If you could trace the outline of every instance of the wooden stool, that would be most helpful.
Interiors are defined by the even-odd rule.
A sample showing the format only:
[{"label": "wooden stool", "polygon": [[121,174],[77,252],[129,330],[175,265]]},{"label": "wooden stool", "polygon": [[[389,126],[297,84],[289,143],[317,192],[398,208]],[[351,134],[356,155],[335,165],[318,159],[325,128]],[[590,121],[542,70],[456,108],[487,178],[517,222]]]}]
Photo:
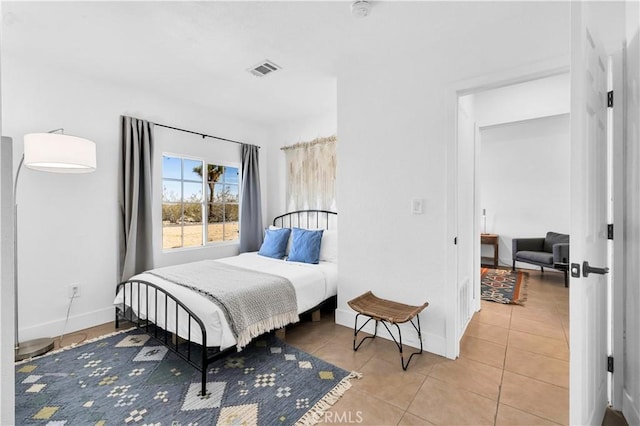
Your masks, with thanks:
[{"label": "wooden stool", "polygon": [[[413,356],[423,352],[423,347],[421,333],[420,322],[418,314],[428,306],[428,303],[418,306],[413,306],[378,298],[370,291],[347,302],[350,307],[358,313],[355,319],[353,348],[355,352],[367,338],[375,338],[377,335],[378,322],[382,322],[399,349],[402,368],[406,370]],[[420,351],[412,353],[405,365],[404,361],[401,331],[398,324],[404,323],[409,321],[417,332],[420,342]],[[371,319],[375,320],[375,330],[374,335],[365,337],[356,345],[357,335],[368,323]],[[395,325],[398,331],[399,337],[399,343],[395,338],[388,326],[387,323]],[[358,329],[358,318],[361,314],[370,318]],[[417,317],[417,326],[413,321],[413,317]]]}]

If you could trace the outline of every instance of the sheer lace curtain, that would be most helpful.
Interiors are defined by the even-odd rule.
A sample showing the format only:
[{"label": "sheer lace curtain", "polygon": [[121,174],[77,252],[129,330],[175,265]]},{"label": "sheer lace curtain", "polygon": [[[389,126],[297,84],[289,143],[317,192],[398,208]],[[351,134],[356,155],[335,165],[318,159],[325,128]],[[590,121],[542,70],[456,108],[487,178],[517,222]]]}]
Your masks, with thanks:
[{"label": "sheer lace curtain", "polygon": [[299,143],[282,148],[286,155],[287,179],[286,201],[288,211],[307,209],[320,209],[336,211],[336,136],[319,138],[312,141]]}]

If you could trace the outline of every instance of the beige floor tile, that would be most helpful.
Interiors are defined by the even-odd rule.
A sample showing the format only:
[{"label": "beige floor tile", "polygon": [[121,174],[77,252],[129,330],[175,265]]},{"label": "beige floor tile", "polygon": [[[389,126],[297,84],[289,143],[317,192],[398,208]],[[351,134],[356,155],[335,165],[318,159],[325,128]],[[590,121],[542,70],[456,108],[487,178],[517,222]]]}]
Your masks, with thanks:
[{"label": "beige floor tile", "polygon": [[431,371],[430,376],[447,383],[466,390],[497,401],[499,393],[499,389],[502,378],[503,369],[494,367],[464,358],[460,358],[453,362],[436,365]]},{"label": "beige floor tile", "polygon": [[352,388],[325,413],[321,420],[320,424],[325,425],[357,424],[368,425],[397,425],[405,411],[378,398],[371,396],[354,388]]},{"label": "beige floor tile", "polygon": [[554,325],[548,323],[532,320],[521,316],[513,315],[511,322],[511,329],[528,333],[560,340],[564,340],[566,339],[561,322]]},{"label": "beige floor tile", "polygon": [[512,315],[515,316],[522,317],[538,321],[550,322],[551,320],[555,321],[559,321],[560,319],[558,312],[553,302],[542,302],[536,303],[532,302],[513,310]]},{"label": "beige floor tile", "polygon": [[374,357],[367,362],[361,370],[363,376],[358,382],[358,390],[379,398],[404,410],[408,407],[425,380],[426,376],[416,373],[411,368],[404,372],[397,363],[392,364],[386,361]]},{"label": "beige floor tile", "polygon": [[525,308],[529,307],[534,308],[555,307],[555,303],[558,297],[553,293],[537,291],[530,291],[527,295],[526,302],[521,306]]},{"label": "beige floor tile", "polygon": [[568,389],[546,383],[507,371],[504,374],[500,398],[500,402],[534,415],[562,424],[568,424],[569,416],[569,393]]},{"label": "beige floor tile", "polygon": [[408,413],[415,415],[437,425],[493,425],[496,410],[497,402],[472,392],[466,391],[455,386],[436,379],[432,377],[428,377],[408,409]]},{"label": "beige floor tile", "polygon": [[334,340],[328,342],[313,352],[312,354],[330,363],[349,371],[359,371],[374,354],[374,350],[370,346],[368,347],[363,345],[358,351],[353,351],[351,346],[345,345],[344,342]]},{"label": "beige floor tile", "polygon": [[567,325],[564,325],[563,323],[563,329],[567,344],[570,348],[570,331],[568,323]]},{"label": "beige floor tile", "polygon": [[508,337],[509,329],[507,328],[487,324],[474,320],[469,323],[465,332],[465,335],[493,342],[502,345],[506,345]]},{"label": "beige floor tile", "polygon": [[481,300],[481,310],[491,311],[496,313],[508,315],[513,309],[514,305],[508,304],[499,303],[491,301]]},{"label": "beige floor tile", "polygon": [[565,300],[556,300],[555,302],[555,306],[558,311],[565,314],[569,314],[570,310],[570,303],[568,298]]},{"label": "beige floor tile", "polygon": [[569,349],[566,341],[558,340],[532,334],[522,332],[515,330],[510,330],[508,344],[508,346],[523,350],[540,354],[559,359],[569,361]]},{"label": "beige floor tile", "polygon": [[476,361],[498,368],[502,368],[504,364],[506,346],[469,336],[464,336],[461,342],[460,349],[460,358],[470,359]]},{"label": "beige floor tile", "polygon": [[290,339],[288,336],[285,340],[287,343],[299,349],[308,353],[314,353],[327,343],[327,341],[315,339],[296,339],[298,338]]},{"label": "beige floor tile", "polygon": [[[402,370],[400,355],[397,345],[392,341],[379,337],[375,339],[366,341],[362,346],[369,345],[374,349],[374,358],[380,359],[384,360],[393,365],[400,370]],[[434,365],[444,362],[450,362],[451,360],[435,354],[423,351],[423,353],[413,356],[407,369],[407,371],[424,375],[428,375]],[[419,349],[403,345],[404,360],[405,364],[412,353],[419,351]]]},{"label": "beige floor tile", "polygon": [[307,352],[312,353],[333,339],[336,331],[332,329],[320,328],[307,330],[303,327],[298,327],[291,330],[287,329],[285,341],[289,344]]},{"label": "beige floor tile", "polygon": [[569,362],[567,361],[514,348],[516,347],[508,346],[505,364],[505,370],[542,381],[569,389]]},{"label": "beige floor tile", "polygon": [[532,426],[551,426],[559,424],[548,420],[509,406],[504,404],[499,404],[498,408],[498,412],[496,420],[496,426],[511,426],[515,425]]},{"label": "beige floor tile", "polygon": [[486,310],[481,310],[473,315],[473,320],[486,324],[508,328],[512,314],[510,309],[508,312],[497,312],[494,310],[488,310],[484,309]]},{"label": "beige floor tile", "polygon": [[435,425],[427,420],[426,420],[412,414],[405,412],[402,418],[398,424],[400,426],[424,426]]}]

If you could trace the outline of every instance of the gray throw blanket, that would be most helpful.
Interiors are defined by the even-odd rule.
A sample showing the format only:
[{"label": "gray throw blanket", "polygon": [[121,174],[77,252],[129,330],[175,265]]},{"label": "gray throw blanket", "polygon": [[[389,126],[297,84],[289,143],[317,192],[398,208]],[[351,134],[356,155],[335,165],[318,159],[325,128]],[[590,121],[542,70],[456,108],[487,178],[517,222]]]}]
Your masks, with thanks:
[{"label": "gray throw blanket", "polygon": [[247,345],[253,338],[271,330],[283,327],[290,323],[299,321],[295,290],[290,281],[283,277],[243,268],[211,260],[205,260],[191,263],[154,269],[146,272],[171,282],[194,290],[214,302],[223,312],[236,340],[238,351]]}]

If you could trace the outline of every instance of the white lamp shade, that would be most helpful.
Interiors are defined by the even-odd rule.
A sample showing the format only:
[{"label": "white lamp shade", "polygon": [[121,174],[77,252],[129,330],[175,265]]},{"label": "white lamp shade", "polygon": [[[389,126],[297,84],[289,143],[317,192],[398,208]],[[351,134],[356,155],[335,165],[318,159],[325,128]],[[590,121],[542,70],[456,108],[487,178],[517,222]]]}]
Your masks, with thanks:
[{"label": "white lamp shade", "polygon": [[94,142],[86,139],[65,134],[45,133],[33,133],[24,136],[24,162],[25,166],[31,169],[48,172],[67,173],[88,173],[96,170],[96,147]]}]

